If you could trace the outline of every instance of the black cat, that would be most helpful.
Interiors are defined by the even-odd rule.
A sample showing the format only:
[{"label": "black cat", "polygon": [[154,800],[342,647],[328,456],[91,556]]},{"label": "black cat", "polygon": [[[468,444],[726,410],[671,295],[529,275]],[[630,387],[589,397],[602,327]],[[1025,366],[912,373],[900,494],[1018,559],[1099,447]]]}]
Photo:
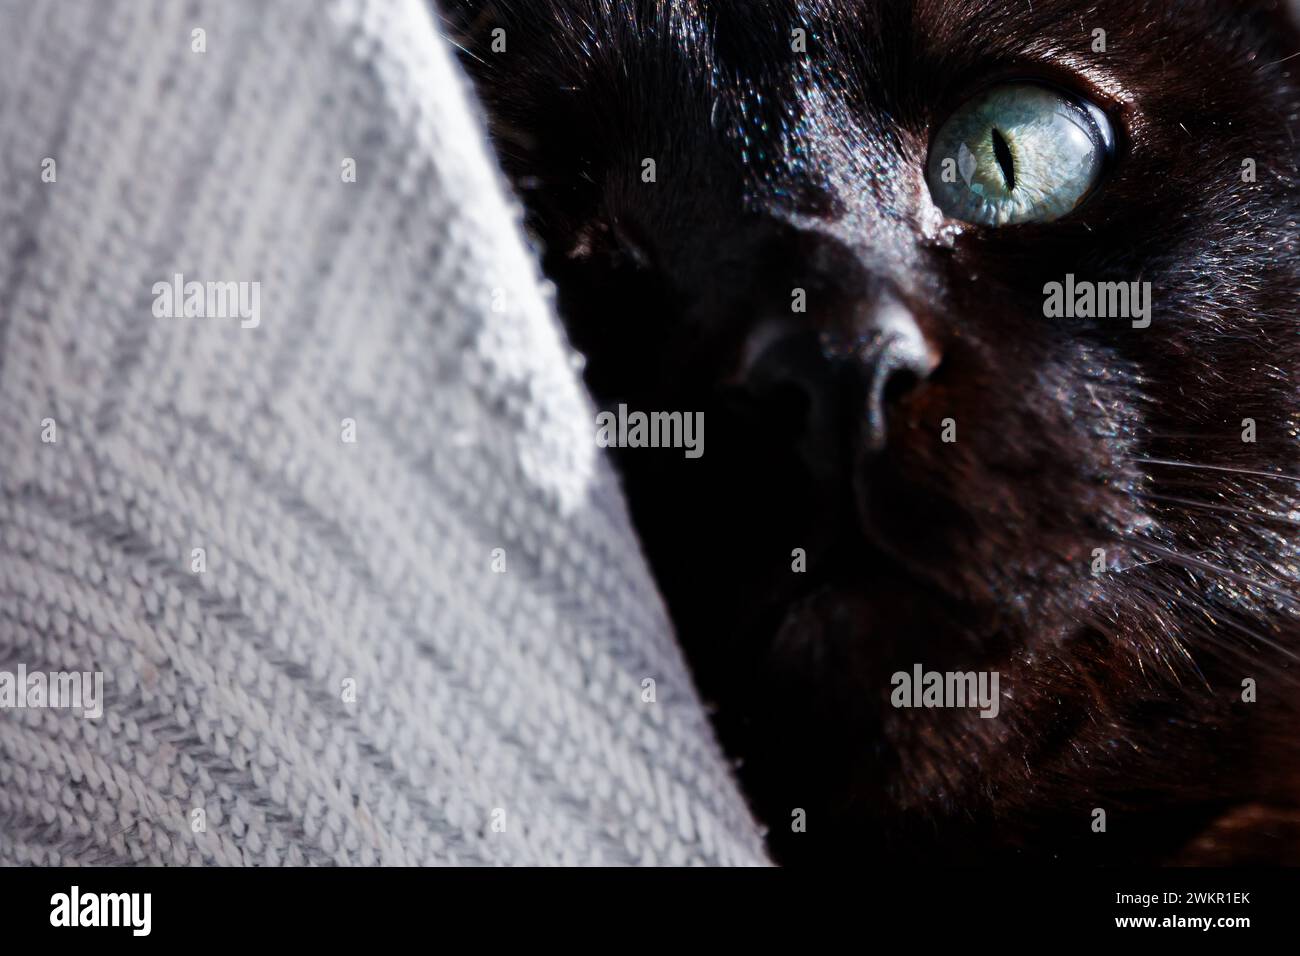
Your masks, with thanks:
[{"label": "black cat", "polygon": [[[675,450],[624,449],[619,458],[636,523],[715,721],[778,860],[1033,861],[1300,862],[1300,264],[1299,39],[1279,2],[1104,0],[449,0],[442,13],[486,106],[500,158],[524,201],[573,342],[588,354],[588,384],[604,406],[705,412],[707,443],[699,460]],[[999,675],[996,717],[971,706],[900,707],[898,677],[924,671]]]}]

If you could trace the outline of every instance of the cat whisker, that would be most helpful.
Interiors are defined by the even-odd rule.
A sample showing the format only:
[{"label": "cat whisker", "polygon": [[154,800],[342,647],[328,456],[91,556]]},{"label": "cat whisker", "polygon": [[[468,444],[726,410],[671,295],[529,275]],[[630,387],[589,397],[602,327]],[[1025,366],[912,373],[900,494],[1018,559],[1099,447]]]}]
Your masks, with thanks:
[{"label": "cat whisker", "polygon": [[[1149,582],[1136,588],[1148,598],[1157,602],[1169,602],[1189,612],[1193,616],[1199,616],[1215,627],[1226,627],[1291,659],[1300,660],[1300,655],[1257,629],[1246,625],[1226,615],[1218,616],[1211,614],[1205,606],[1178,591],[1160,585],[1156,582]],[[1249,653],[1236,644],[1215,640],[1215,647],[1232,652],[1247,660],[1253,660]],[[1186,640],[1178,639],[1179,650],[1186,653]],[[1214,631],[1208,631],[1211,639],[1218,638]]]},{"label": "cat whisker", "polygon": [[1296,482],[1300,482],[1300,476],[1227,466],[1162,459],[1134,457],[1123,459],[1133,463],[1205,470],[1255,477],[1278,479]]},{"label": "cat whisker", "polygon": [[1187,568],[1211,572],[1242,586],[1273,595],[1294,608],[1300,609],[1300,596],[1258,581],[1245,574],[1231,570],[1201,559],[1139,540],[1126,538],[1124,542],[1140,550],[1146,550],[1154,554],[1158,554],[1174,563]]},{"label": "cat whisker", "polygon": [[1300,526],[1300,520],[1275,512],[1261,511],[1216,504],[1180,497],[1147,492],[1134,492],[1135,496],[1143,499],[1187,506],[1203,510],[1214,511],[1238,516],[1282,523],[1294,526]]},{"label": "cat whisker", "polygon": [[442,34],[444,40],[445,40],[465,55],[468,56],[482,64],[486,65],[486,61],[481,57],[476,54],[456,38],[448,34]]}]

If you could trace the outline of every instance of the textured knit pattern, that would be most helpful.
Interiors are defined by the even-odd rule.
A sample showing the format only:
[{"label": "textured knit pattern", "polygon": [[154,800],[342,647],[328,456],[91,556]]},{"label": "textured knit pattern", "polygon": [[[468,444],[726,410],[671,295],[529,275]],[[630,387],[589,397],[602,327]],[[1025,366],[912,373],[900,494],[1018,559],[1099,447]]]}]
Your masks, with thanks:
[{"label": "textured knit pattern", "polygon": [[[760,838],[715,743],[634,538],[613,473],[594,445],[594,416],[482,137],[481,124],[429,9],[417,0],[310,1],[2,0],[0,13],[0,671],[103,671],[105,712],[97,721],[70,709],[0,709],[0,862],[51,864],[744,864],[765,862]],[[184,280],[260,282],[260,324],[244,329],[238,317],[156,317],[154,283]]]}]

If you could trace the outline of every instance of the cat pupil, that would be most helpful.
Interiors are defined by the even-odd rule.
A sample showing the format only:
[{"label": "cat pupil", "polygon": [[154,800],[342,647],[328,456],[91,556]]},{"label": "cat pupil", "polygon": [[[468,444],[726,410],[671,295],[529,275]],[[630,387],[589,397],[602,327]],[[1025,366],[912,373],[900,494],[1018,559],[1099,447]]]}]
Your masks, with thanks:
[{"label": "cat pupil", "polygon": [[992,128],[991,137],[994,154],[1004,176],[1008,192],[1015,189],[1014,164],[1009,147],[1001,133],[997,128]]}]

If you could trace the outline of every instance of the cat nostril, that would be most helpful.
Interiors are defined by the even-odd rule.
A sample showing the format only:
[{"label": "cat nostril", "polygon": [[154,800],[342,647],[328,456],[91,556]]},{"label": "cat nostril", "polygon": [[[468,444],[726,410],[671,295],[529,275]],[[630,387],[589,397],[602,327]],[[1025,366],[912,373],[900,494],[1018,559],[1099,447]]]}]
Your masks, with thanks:
[{"label": "cat nostril", "polygon": [[761,409],[770,431],[795,440],[802,436],[808,428],[813,402],[808,390],[803,384],[792,380],[772,382],[760,397]]},{"label": "cat nostril", "polygon": [[744,384],[764,422],[764,429],[769,438],[809,451],[812,447],[834,441],[838,371],[825,358],[816,335],[808,330],[778,332],[770,329],[758,331],[748,351],[750,358],[741,370]]},{"label": "cat nostril", "polygon": [[919,327],[911,313],[896,300],[888,300],[876,309],[872,317],[873,337],[859,350],[858,363],[864,377],[866,410],[863,440],[868,450],[879,451],[885,447],[888,431],[888,415],[896,410],[899,403],[918,388],[933,372],[937,364]]},{"label": "cat nostril", "polygon": [[869,451],[881,451],[886,445],[889,427],[889,416],[895,413],[900,402],[919,387],[932,371],[933,365],[919,335],[915,338],[899,335],[892,336],[874,349],[868,350],[861,358],[865,377],[866,401],[863,441]]},{"label": "cat nostril", "polygon": [[899,368],[888,374],[882,394],[882,402],[886,409],[895,404],[906,395],[916,389],[921,384],[921,376],[911,368]]}]

